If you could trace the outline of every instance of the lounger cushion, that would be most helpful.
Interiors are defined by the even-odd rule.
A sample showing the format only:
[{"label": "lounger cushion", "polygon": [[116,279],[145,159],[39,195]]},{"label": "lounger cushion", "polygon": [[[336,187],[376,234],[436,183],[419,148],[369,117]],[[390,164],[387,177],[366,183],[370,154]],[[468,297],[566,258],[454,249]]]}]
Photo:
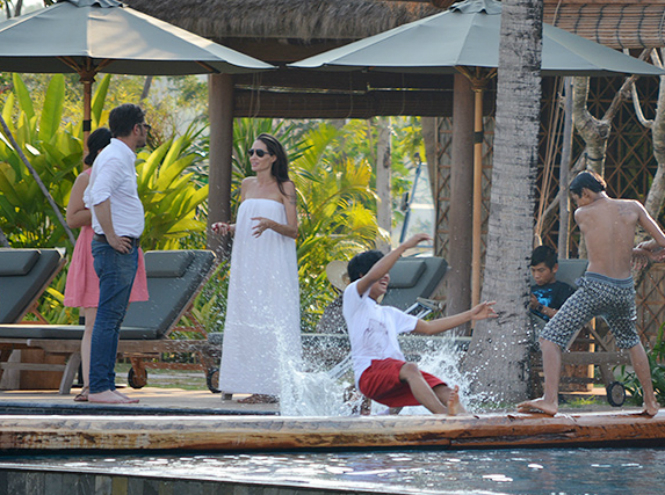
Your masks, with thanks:
[{"label": "lounger cushion", "polygon": [[57,249],[0,249],[0,266],[6,266],[11,262],[15,262],[20,259],[24,261],[24,266],[27,266],[27,260],[36,256],[34,264],[30,270],[24,275],[14,275],[0,276],[0,323],[14,323],[20,320],[27,312],[31,303],[41,295],[50,279],[54,276],[64,257],[63,253]]},{"label": "lounger cushion", "polygon": [[194,258],[194,253],[191,251],[153,251],[145,256],[145,263],[147,276],[153,278],[178,278],[184,275]]},{"label": "lounger cushion", "polygon": [[[31,324],[0,324],[0,338],[42,339],[71,340],[80,340],[84,332],[84,326],[78,325],[53,325]],[[122,339],[139,340],[147,340],[157,338],[156,329],[144,328],[122,327]]]},{"label": "lounger cushion", "polygon": [[390,272],[391,280],[386,294],[382,301],[383,305],[392,306],[405,310],[415,303],[417,298],[431,298],[434,292],[443,279],[448,269],[448,263],[441,257],[423,257],[421,258],[403,258],[398,261]]},{"label": "lounger cushion", "polygon": [[419,279],[426,270],[426,265],[424,261],[415,259],[411,260],[406,259],[401,261],[401,263],[395,265],[390,271],[390,279],[389,288],[407,288],[414,287]]},{"label": "lounger cushion", "polygon": [[20,276],[27,275],[34,266],[38,260],[40,255],[39,251],[35,249],[9,249],[5,248],[0,251],[0,258],[1,262],[0,267],[0,277],[13,276]]},{"label": "lounger cushion", "polygon": [[[137,302],[130,305],[123,323],[120,334],[120,339],[137,338],[125,336],[125,327],[136,328],[147,328],[155,331],[154,335],[146,338],[164,338],[186,310],[189,302],[195,297],[200,286],[205,279],[214,263],[215,257],[213,251],[201,250],[193,250],[188,252],[180,251],[150,251],[145,253],[145,260],[148,283],[149,300],[144,302]],[[191,260],[183,273],[180,268],[186,263],[187,259]],[[171,270],[173,276],[165,276],[167,270]]]}]

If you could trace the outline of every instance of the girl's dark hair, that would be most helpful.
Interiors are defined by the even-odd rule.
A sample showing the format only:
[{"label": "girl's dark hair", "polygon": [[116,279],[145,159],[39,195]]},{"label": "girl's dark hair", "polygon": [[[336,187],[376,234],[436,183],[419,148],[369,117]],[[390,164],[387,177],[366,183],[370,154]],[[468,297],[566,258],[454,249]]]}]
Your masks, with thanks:
[{"label": "girl's dark hair", "polygon": [[592,171],[585,171],[580,173],[574,178],[569,187],[570,192],[580,197],[582,193],[582,189],[587,189],[593,192],[600,192],[606,190],[606,183],[600,175]]},{"label": "girl's dark hair", "polygon": [[103,127],[97,129],[89,135],[87,142],[88,152],[84,159],[84,163],[89,166],[92,166],[95,159],[101,150],[109,144],[111,140],[111,134],[110,129]]},{"label": "girl's dark hair", "polygon": [[256,139],[262,141],[266,146],[269,154],[276,157],[276,160],[272,163],[271,173],[276,179],[281,193],[284,195],[283,183],[290,181],[288,173],[288,159],[285,151],[278,139],[271,135],[266,133],[261,133]]},{"label": "girl's dark hair", "polygon": [[374,264],[380,260],[384,256],[382,252],[378,250],[369,250],[355,255],[349,262],[347,266],[347,270],[351,283],[359,279],[363,276],[367,274]]}]

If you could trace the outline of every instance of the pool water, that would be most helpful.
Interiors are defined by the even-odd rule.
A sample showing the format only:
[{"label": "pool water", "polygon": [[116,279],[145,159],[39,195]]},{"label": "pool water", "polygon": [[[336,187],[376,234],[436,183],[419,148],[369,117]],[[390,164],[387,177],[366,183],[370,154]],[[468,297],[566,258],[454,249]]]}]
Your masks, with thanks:
[{"label": "pool water", "polygon": [[163,477],[177,479],[219,480],[285,486],[300,486],[377,491],[384,493],[498,495],[649,495],[665,493],[665,448],[526,449],[445,451],[435,450],[413,450],[370,452],[330,452],[207,454],[186,455],[59,456],[0,457],[0,467],[53,468],[75,472],[105,472],[110,474]]}]

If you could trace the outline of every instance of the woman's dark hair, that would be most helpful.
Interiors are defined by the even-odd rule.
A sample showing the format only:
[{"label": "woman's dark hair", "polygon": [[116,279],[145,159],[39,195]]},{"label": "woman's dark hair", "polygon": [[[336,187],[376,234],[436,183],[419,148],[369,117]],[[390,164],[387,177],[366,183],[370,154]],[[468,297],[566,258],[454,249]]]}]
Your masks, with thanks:
[{"label": "woman's dark hair", "polygon": [[266,146],[269,154],[276,157],[276,160],[272,163],[271,173],[276,179],[281,193],[284,195],[283,183],[290,181],[288,173],[288,159],[285,151],[278,139],[271,135],[266,133],[261,133],[256,139],[262,141]]},{"label": "woman's dark hair", "polygon": [[84,159],[84,163],[89,166],[92,166],[95,159],[101,150],[109,144],[111,140],[111,134],[110,129],[103,127],[97,129],[89,135],[87,142],[88,152]]},{"label": "woman's dark hair", "polygon": [[600,192],[606,190],[606,183],[602,177],[593,171],[585,171],[580,173],[574,178],[569,187],[570,192],[578,196],[582,195],[582,189],[587,189],[593,192]]},{"label": "woman's dark hair", "polygon": [[384,256],[382,252],[378,250],[369,250],[355,255],[349,262],[347,266],[347,270],[351,283],[359,279],[363,276],[367,274],[374,264],[380,260]]}]

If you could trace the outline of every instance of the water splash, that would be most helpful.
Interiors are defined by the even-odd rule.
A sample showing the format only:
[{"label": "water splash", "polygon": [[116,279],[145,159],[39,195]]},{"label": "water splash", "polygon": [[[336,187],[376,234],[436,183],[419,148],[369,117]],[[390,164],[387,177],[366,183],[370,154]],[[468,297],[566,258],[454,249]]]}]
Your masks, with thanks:
[{"label": "water splash", "polygon": [[[348,416],[360,414],[363,398],[361,394],[350,392],[353,384],[353,374],[350,370],[340,378],[336,378],[324,370],[319,359],[307,356],[302,368],[297,368],[295,362],[283,360],[280,401],[280,414],[287,416]],[[422,349],[418,366],[422,369],[440,378],[451,386],[459,385],[462,404],[470,412],[476,412],[478,404],[484,403],[484,398],[470,393],[471,378],[460,371],[459,364],[462,353],[452,337],[436,337],[418,347]],[[421,406],[403,408],[402,414],[418,415],[431,413]],[[372,401],[370,414],[387,414],[389,409],[385,406]]]}]

